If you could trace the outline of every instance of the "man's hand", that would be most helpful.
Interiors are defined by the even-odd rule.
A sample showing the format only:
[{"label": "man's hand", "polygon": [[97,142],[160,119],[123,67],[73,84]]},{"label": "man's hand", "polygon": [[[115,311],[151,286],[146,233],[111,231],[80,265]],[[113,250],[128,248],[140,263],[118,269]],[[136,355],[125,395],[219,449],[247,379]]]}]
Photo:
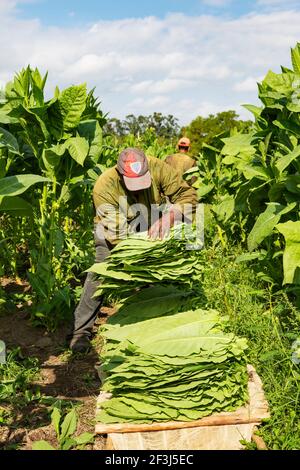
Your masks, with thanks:
[{"label": "man's hand", "polygon": [[151,227],[148,232],[149,237],[154,240],[159,239],[164,239],[168,234],[169,236],[170,228],[174,225],[175,219],[175,214],[173,210],[170,210],[169,212],[163,215],[161,219],[157,220]]}]

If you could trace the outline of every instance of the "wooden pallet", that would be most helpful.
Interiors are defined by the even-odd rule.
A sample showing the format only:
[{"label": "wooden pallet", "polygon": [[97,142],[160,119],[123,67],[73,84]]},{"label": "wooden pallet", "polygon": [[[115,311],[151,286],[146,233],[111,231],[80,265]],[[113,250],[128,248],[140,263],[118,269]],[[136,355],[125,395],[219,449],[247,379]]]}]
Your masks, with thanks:
[{"label": "wooden pallet", "polygon": [[[141,424],[122,423],[109,425],[97,423],[95,429],[96,434],[107,434],[107,449],[124,450],[233,450],[242,449],[241,440],[251,441],[255,429],[262,421],[270,417],[268,404],[265,398],[260,378],[253,367],[248,365],[249,380],[248,384],[249,396],[249,403],[234,412],[227,412],[215,414],[196,421],[185,422],[173,421],[163,423]],[[110,399],[111,395],[101,391],[97,401],[97,412],[101,409],[102,403]]]}]

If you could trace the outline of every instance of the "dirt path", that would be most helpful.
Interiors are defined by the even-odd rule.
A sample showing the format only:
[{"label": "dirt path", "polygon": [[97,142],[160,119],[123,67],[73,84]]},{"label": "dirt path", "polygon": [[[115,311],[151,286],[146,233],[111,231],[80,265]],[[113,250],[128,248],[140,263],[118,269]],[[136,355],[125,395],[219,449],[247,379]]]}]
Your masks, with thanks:
[{"label": "dirt path", "polygon": [[[20,347],[24,357],[38,357],[41,368],[40,379],[35,383],[39,388],[42,396],[54,397],[58,399],[71,401],[81,404],[79,411],[79,422],[78,433],[87,432],[94,432],[95,401],[100,389],[100,382],[95,367],[99,361],[98,356],[97,346],[88,354],[80,358],[71,357],[65,346],[66,327],[60,329],[51,335],[41,328],[31,327],[28,316],[24,311],[12,314],[0,316],[0,338],[4,340],[8,349]],[[31,449],[32,441],[43,439],[55,444],[55,435],[49,423],[50,419],[46,404],[38,400],[21,409],[17,407],[13,410],[15,417],[11,426],[0,426],[0,448],[12,448]],[[103,449],[104,441],[102,437],[97,437],[93,446],[88,447],[97,450]],[[98,322],[104,322],[102,317]]]}]

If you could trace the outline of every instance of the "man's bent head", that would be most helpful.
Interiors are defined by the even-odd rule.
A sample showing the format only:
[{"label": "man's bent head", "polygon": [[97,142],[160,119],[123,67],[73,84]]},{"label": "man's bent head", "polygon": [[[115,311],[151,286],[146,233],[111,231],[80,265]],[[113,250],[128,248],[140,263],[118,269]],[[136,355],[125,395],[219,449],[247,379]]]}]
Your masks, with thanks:
[{"label": "man's bent head", "polygon": [[135,148],[127,148],[121,152],[118,159],[117,168],[119,173],[123,176],[124,182],[128,190],[133,191],[138,191],[146,189],[151,186],[151,176],[148,165],[148,161],[143,151],[139,149]]}]

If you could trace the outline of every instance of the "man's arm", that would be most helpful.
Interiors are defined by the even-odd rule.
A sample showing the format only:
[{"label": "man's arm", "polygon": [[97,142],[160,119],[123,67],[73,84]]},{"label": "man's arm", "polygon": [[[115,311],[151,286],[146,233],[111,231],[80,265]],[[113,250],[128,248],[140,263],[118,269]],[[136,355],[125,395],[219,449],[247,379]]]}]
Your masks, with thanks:
[{"label": "man's arm", "polygon": [[177,222],[181,222],[183,220],[183,214],[192,216],[193,209],[195,210],[197,203],[197,193],[195,189],[189,186],[187,182],[183,181],[182,176],[168,164],[157,159],[155,168],[153,168],[153,177],[161,191],[162,194],[168,197],[172,205],[168,213],[163,215],[162,218],[152,225],[149,231],[149,236],[154,239],[159,238],[164,238],[169,232],[170,228]]},{"label": "man's arm", "polygon": [[109,241],[113,246],[126,236],[127,230],[127,219],[125,214],[119,206],[120,199],[119,198],[119,192],[114,180],[113,169],[105,171],[98,179],[93,190],[93,197],[97,218],[98,231],[104,239]]}]

